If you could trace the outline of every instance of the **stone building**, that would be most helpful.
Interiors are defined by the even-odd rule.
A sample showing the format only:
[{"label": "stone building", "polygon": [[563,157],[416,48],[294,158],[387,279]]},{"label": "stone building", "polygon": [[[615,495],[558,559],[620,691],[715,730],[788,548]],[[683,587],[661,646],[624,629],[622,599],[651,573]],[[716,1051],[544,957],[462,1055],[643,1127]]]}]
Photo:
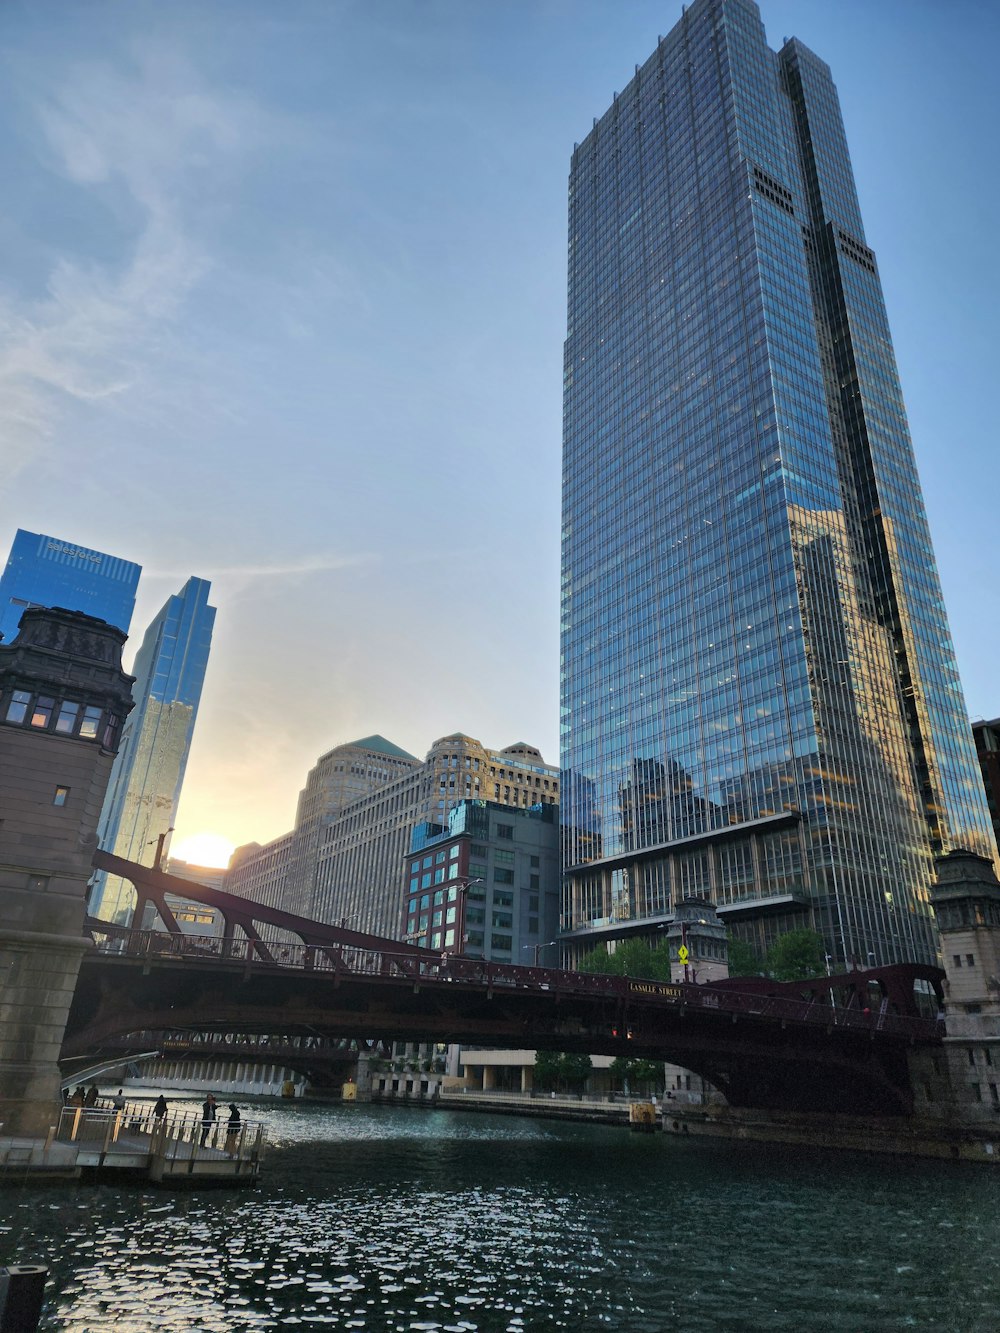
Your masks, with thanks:
[{"label": "stone building", "polygon": [[124,720],[132,706],[131,679],[122,669],[121,655],[126,633],[101,620],[59,608],[25,610],[16,640],[0,645],[0,977],[0,1119],[9,1131],[46,1132],[58,1107],[60,1079],[57,1061],[82,955],[90,945],[84,937],[85,898],[99,819]]}]

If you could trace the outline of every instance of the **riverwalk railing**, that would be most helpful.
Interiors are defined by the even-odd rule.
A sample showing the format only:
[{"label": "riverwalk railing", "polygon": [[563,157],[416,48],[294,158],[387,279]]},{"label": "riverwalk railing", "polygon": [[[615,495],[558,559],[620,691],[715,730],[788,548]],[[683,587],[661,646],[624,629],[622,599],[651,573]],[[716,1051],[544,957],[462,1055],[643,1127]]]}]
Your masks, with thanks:
[{"label": "riverwalk railing", "polygon": [[226,1120],[205,1121],[198,1112],[169,1112],[157,1117],[154,1104],[147,1102],[126,1102],[122,1108],[103,1103],[92,1106],[66,1105],[61,1112],[49,1139],[98,1152],[102,1159],[113,1153],[147,1153],[170,1160],[192,1160],[199,1156],[218,1159],[220,1154],[235,1162],[258,1162],[262,1154],[265,1140],[263,1124],[242,1120],[231,1127]]},{"label": "riverwalk railing", "polygon": [[[349,976],[409,978],[418,983],[468,983],[487,991],[516,989],[550,993],[555,998],[573,995],[592,995],[695,1012],[713,1011],[830,1029],[837,1028],[880,1033],[910,1040],[940,1041],[945,1031],[941,1020],[902,1011],[886,997],[870,1008],[860,983],[878,987],[884,980],[901,995],[914,968],[904,964],[838,978],[822,978],[801,984],[773,983],[766,990],[759,979],[748,979],[745,991],[738,981],[719,985],[661,981],[499,962],[450,953],[395,951],[391,946],[373,949],[349,945],[308,945],[243,938],[168,934],[164,932],[110,928],[96,941],[99,953],[153,959],[243,964],[244,968],[292,969],[328,974],[334,982]],[[812,987],[812,993],[804,999],[801,991]]]}]

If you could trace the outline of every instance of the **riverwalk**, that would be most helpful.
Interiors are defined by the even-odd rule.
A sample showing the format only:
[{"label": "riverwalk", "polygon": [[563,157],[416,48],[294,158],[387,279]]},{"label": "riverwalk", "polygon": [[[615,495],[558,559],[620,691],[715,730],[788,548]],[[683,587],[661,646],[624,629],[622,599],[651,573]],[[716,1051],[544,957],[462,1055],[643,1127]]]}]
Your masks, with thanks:
[{"label": "riverwalk", "polygon": [[122,1108],[100,1103],[92,1107],[64,1106],[44,1138],[5,1134],[0,1124],[0,1184],[70,1180],[93,1181],[114,1176],[174,1187],[218,1185],[242,1186],[254,1183],[259,1174],[265,1143],[264,1127],[258,1122],[243,1122],[231,1132],[221,1120],[206,1128],[199,1113],[192,1112],[169,1113],[157,1119],[149,1102],[127,1102]]}]

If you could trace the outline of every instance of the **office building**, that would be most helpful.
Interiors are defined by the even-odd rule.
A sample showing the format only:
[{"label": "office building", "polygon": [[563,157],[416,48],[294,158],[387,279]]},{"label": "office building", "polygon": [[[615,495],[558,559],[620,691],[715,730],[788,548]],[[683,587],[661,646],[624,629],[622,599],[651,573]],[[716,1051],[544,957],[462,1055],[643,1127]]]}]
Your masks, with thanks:
[{"label": "office building", "polygon": [[1000,718],[990,721],[978,720],[972,723],[973,736],[990,814],[995,835],[1000,842]]},{"label": "office building", "polygon": [[933,960],[937,945],[928,901],[935,853],[958,847],[996,856],[929,536],[874,253],[866,239],[830,68],[795,38],[773,52],[753,0],[696,0],[572,153],[563,476],[562,705],[564,932],[580,949],[667,921],[684,896],[702,896],[763,948],[781,931],[810,925],[822,933],[835,967],[865,958]]},{"label": "office building", "polygon": [[556,936],[559,913],[559,846],[558,805],[548,804],[519,809],[485,800],[462,800],[449,814],[446,826],[424,823],[415,828],[406,862],[404,902],[404,938],[423,947],[509,963],[556,966],[557,960]]},{"label": "office building", "polygon": [[289,832],[262,846],[255,842],[242,845],[234,850],[224,875],[222,887],[225,891],[262,905],[282,910],[290,910],[287,900],[288,878],[294,834]]},{"label": "office building", "polygon": [[324,831],[345,807],[379,789],[395,779],[421,767],[420,761],[380,735],[375,735],[336,747],[322,755],[308,775],[306,783],[299,796],[288,870],[288,882],[299,905],[307,905],[313,902],[319,850]]},{"label": "office building", "polygon": [[450,812],[464,801],[487,800],[510,809],[558,805],[558,770],[545,764],[539,750],[521,742],[498,751],[488,750],[475,739],[456,732],[435,742],[423,763],[346,807],[324,826],[318,852],[312,899],[302,908],[302,914],[332,923],[343,920],[354,929],[397,937],[403,932],[402,903],[404,864],[413,831],[418,824],[433,825],[444,832]]},{"label": "office building", "polygon": [[83,613],[101,620],[128,633],[141,567],[135,563],[78,545],[63,539],[19,529],[16,533],[6,565],[0,579],[0,641],[8,643],[14,639],[22,613],[29,607],[58,607]]},{"label": "office building", "polygon": [[[133,665],[135,707],[125,726],[98,829],[101,848],[133,862],[152,864],[174,824],[211,646],[216,609],[208,604],[209,582],[191,577],[178,594],[170,596],[147,630]],[[128,924],[136,897],[131,885],[119,877],[98,873],[89,901],[92,916]]]}]

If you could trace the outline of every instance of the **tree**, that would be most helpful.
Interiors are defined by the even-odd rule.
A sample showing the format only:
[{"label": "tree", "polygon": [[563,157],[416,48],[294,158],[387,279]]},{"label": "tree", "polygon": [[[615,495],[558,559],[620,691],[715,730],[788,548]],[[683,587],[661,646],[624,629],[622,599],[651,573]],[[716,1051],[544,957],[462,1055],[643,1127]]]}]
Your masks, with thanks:
[{"label": "tree", "polygon": [[670,962],[669,949],[665,944],[653,947],[648,940],[630,939],[618,943],[614,953],[609,953],[603,948],[596,948],[580,960],[577,971],[609,975],[625,975],[654,980],[670,980]]},{"label": "tree", "polygon": [[555,1087],[559,1077],[559,1069],[560,1055],[554,1052],[538,1050],[535,1055],[535,1062],[533,1078],[533,1086],[543,1091],[549,1091]]},{"label": "tree", "polygon": [[662,1092],[664,1083],[664,1069],[662,1063],[656,1061],[619,1056],[610,1065],[609,1072],[612,1082],[633,1092],[640,1088],[646,1091]]},{"label": "tree", "polygon": [[800,929],[780,935],[768,952],[766,962],[767,973],[776,980],[783,981],[805,980],[823,975],[825,971],[825,955],[822,937],[811,929]]},{"label": "tree", "polygon": [[533,1082],[536,1088],[543,1091],[554,1089],[580,1091],[593,1070],[590,1055],[582,1055],[541,1051],[536,1051]]},{"label": "tree", "polygon": [[764,965],[754,949],[744,940],[729,933],[728,940],[728,958],[729,976],[734,977],[748,977],[761,975],[764,970]]}]

